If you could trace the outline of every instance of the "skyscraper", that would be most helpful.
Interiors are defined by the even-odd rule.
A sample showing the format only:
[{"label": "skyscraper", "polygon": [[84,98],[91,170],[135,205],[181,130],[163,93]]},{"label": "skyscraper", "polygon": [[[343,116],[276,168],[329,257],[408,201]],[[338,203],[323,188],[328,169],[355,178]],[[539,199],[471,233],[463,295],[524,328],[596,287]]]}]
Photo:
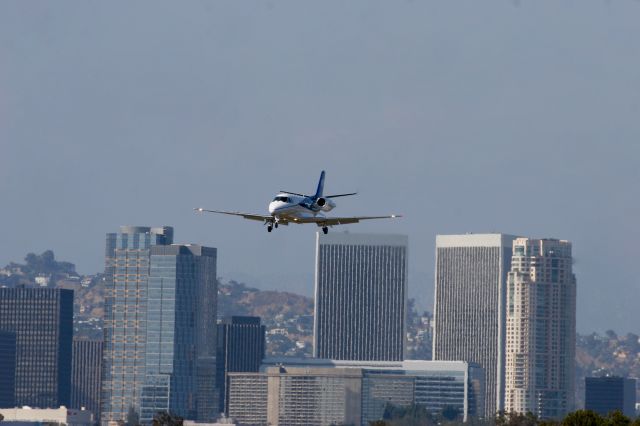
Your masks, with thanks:
[{"label": "skyscraper", "polygon": [[68,406],[70,401],[71,381],[71,359],[73,328],[73,291],[69,290],[42,288],[0,288],[0,330],[15,332],[16,346],[15,369],[15,405],[20,406],[25,405],[42,408],[56,408],[62,405]]},{"label": "skyscraper", "polygon": [[147,310],[147,291],[150,263],[150,250],[152,246],[171,244],[173,239],[173,228],[169,227],[154,228],[130,226],[122,226],[119,233],[107,233],[105,260],[105,307],[104,330],[104,350],[102,370],[101,421],[105,425],[111,422],[125,421],[129,413],[139,416],[141,392],[145,377],[146,332]]},{"label": "skyscraper", "polygon": [[149,424],[158,411],[167,411],[187,419],[206,421],[214,421],[218,414],[217,396],[215,392],[215,371],[217,292],[216,265],[217,249],[196,245],[151,246],[149,283],[148,287],[145,367],[146,375],[141,396],[141,421]]},{"label": "skyscraper", "polygon": [[517,238],[513,243],[513,254],[511,270],[508,275],[507,288],[506,390],[505,397],[505,410],[523,413],[531,412],[542,418],[559,418],[574,409],[574,389],[576,310],[576,280],[572,270],[571,242],[551,239],[539,239]]},{"label": "skyscraper", "polygon": [[461,360],[480,364],[485,370],[485,414],[491,416],[503,408],[504,394],[504,371],[506,279],[510,266],[514,236],[502,234],[467,234],[463,235],[437,235],[436,240],[436,258],[433,360]]},{"label": "skyscraper", "polygon": [[15,407],[15,378],[16,356],[16,333],[7,331],[0,330],[0,408],[8,408]]},{"label": "skyscraper", "polygon": [[92,412],[97,421],[99,418],[100,407],[101,377],[101,370],[103,351],[103,342],[100,340],[90,340],[74,339],[73,343],[72,372],[71,408],[79,409],[83,407]]},{"label": "skyscraper", "polygon": [[407,255],[408,237],[401,235],[336,233],[325,235],[317,233],[316,250],[314,331],[314,357],[347,360],[382,360],[386,361],[403,360],[405,347],[405,326],[407,295]]},{"label": "skyscraper", "polygon": [[232,316],[224,319],[217,325],[217,370],[216,381],[219,391],[219,408],[227,412],[227,388],[226,372],[258,372],[265,353],[265,326],[261,325],[260,317],[242,316]]},{"label": "skyscraper", "polygon": [[585,409],[594,411],[604,416],[614,411],[619,411],[631,418],[636,417],[635,403],[636,405],[636,379],[617,377],[585,377]]}]

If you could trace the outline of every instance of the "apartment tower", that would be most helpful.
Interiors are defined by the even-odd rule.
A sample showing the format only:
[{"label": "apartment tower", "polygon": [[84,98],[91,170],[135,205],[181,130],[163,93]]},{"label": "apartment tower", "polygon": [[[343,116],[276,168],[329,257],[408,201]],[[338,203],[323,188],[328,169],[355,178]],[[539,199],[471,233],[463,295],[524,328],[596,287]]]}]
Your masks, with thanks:
[{"label": "apartment tower", "polygon": [[479,364],[485,371],[484,412],[489,418],[503,408],[504,394],[504,372],[506,277],[510,267],[512,251],[512,242],[516,237],[503,234],[465,234],[463,235],[437,235],[436,241],[435,294],[433,356],[433,360],[450,361],[460,360]]},{"label": "apartment tower", "polygon": [[572,270],[572,260],[571,243],[563,240],[518,238],[513,243],[513,253],[511,270],[508,275],[507,288],[506,388],[505,410],[522,413],[531,412],[544,419],[559,418],[574,409],[575,340],[576,326],[576,280]]}]

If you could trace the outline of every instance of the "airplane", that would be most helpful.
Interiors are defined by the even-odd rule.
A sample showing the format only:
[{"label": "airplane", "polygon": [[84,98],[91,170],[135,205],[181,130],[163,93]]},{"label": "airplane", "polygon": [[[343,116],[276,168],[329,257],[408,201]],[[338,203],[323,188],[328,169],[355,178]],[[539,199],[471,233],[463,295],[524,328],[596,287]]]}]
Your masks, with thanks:
[{"label": "airplane", "polygon": [[403,216],[394,214],[386,216],[329,217],[324,216],[324,212],[328,212],[335,208],[336,204],[332,199],[354,195],[358,193],[349,193],[323,196],[323,192],[325,176],[325,171],[322,170],[315,194],[308,195],[287,191],[280,191],[270,203],[268,207],[269,215],[205,209],[200,207],[193,210],[200,213],[205,212],[239,216],[249,220],[262,221],[267,225],[267,231],[271,232],[280,225],[316,223],[317,227],[321,227],[324,234],[328,234],[328,227],[339,225],[357,223],[362,220],[398,218]]}]

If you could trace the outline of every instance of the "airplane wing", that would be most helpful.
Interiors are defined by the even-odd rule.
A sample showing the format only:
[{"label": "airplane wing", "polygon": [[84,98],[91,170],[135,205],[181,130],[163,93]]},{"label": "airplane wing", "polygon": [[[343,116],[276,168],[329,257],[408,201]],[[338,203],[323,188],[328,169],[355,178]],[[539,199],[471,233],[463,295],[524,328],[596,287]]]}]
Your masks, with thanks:
[{"label": "airplane wing", "polygon": [[329,226],[349,224],[358,223],[363,220],[382,219],[392,218],[396,218],[403,217],[400,215],[389,215],[387,216],[369,216],[347,217],[316,217],[300,218],[296,218],[289,220],[293,223],[315,223],[319,226]]},{"label": "airplane wing", "polygon": [[274,219],[271,215],[266,215],[254,214],[238,212],[223,211],[211,210],[200,208],[193,209],[197,212],[206,212],[222,214],[237,216],[240,216],[244,218],[249,220],[264,221],[269,221]]}]

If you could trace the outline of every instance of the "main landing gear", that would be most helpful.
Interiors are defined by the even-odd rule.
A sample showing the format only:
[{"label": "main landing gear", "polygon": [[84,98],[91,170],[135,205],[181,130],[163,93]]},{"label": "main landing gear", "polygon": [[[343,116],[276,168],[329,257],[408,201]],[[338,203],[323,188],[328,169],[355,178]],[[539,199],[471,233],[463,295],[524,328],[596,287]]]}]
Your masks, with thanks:
[{"label": "main landing gear", "polygon": [[328,228],[329,227],[325,226],[321,228],[323,229],[322,230],[325,235],[328,233]]},{"label": "main landing gear", "polygon": [[267,231],[270,232],[275,228],[277,229],[278,227],[278,222],[267,222]]},{"label": "main landing gear", "polygon": [[267,227],[267,231],[270,232],[272,232],[273,228],[273,227],[270,223]]}]

